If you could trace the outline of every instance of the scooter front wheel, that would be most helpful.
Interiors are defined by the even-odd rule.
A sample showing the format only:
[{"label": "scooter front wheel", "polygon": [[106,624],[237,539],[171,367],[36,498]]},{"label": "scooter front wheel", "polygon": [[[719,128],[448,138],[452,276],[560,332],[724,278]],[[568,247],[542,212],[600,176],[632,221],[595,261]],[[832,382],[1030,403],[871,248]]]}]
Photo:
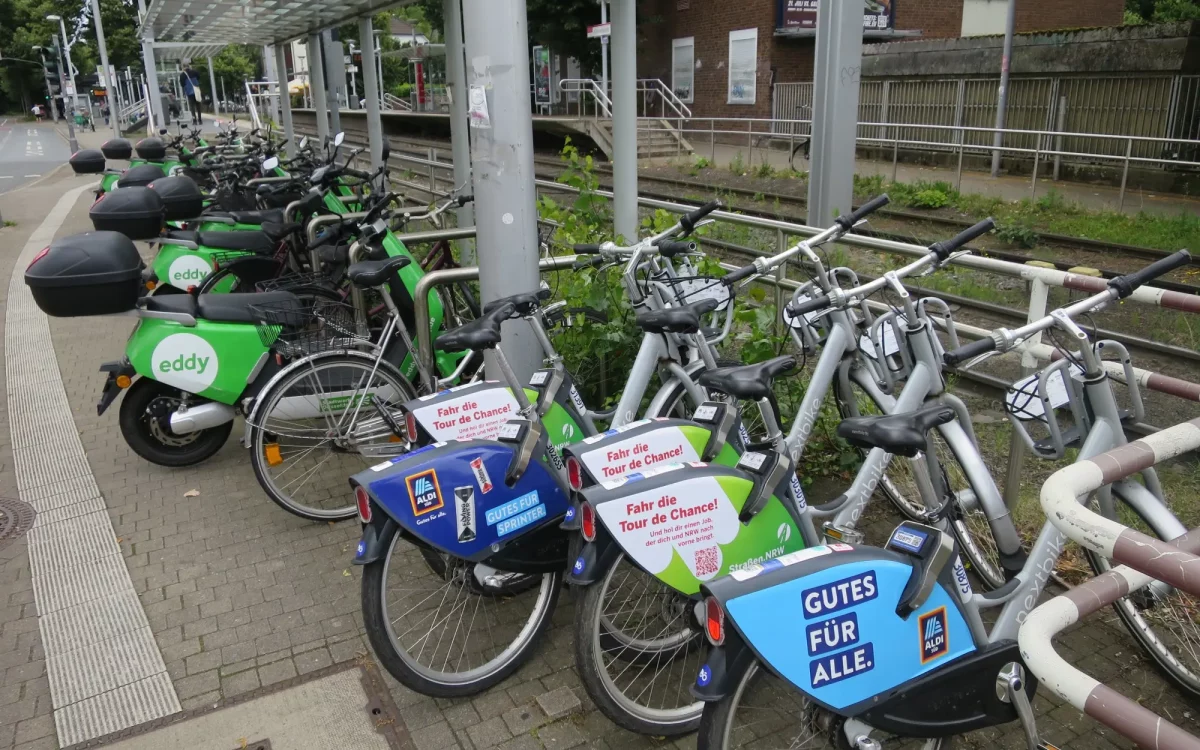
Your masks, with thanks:
[{"label": "scooter front wheel", "polygon": [[151,379],[143,377],[137,379],[124,395],[119,412],[119,424],[126,442],[135,453],[154,464],[170,467],[190,466],[202,462],[216,453],[226,442],[232,430],[232,420],[221,425],[185,434],[176,434],[170,429],[170,416],[181,404],[185,394],[180,390]]},{"label": "scooter front wheel", "polygon": [[389,673],[409,689],[432,697],[457,697],[474,695],[496,684],[520,667],[530,656],[549,625],[561,588],[561,573],[533,575],[507,573],[410,543],[393,528],[390,537],[381,540],[388,554],[363,568],[362,605],[365,629],[376,656]]}]

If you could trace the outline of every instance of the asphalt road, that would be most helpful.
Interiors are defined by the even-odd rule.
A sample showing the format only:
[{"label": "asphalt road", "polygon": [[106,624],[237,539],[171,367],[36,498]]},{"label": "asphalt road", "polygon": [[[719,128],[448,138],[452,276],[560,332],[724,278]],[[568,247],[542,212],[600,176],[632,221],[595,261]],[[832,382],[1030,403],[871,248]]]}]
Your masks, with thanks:
[{"label": "asphalt road", "polygon": [[71,154],[67,144],[55,131],[52,123],[34,123],[0,116],[0,193],[7,192],[43,175],[60,164],[68,160]]}]

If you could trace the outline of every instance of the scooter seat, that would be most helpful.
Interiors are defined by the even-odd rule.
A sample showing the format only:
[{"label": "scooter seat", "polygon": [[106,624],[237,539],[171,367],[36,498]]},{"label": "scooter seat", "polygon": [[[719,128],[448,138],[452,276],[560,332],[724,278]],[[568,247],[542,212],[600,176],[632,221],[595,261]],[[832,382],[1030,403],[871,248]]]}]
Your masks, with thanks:
[{"label": "scooter seat", "polygon": [[927,449],[927,433],[933,428],[953,420],[957,414],[950,406],[935,404],[908,413],[880,416],[850,418],[842,421],[837,428],[838,435],[857,447],[864,448],[882,448],[893,454],[910,458]]},{"label": "scooter seat", "polygon": [[720,368],[704,371],[697,379],[697,384],[743,400],[760,400],[770,395],[774,378],[795,368],[796,360],[794,356],[786,355],[755,364]]},{"label": "scooter seat", "polygon": [[277,241],[263,231],[250,230],[238,231],[229,231],[197,230],[196,235],[196,241],[202,246],[214,249],[227,250],[241,250],[264,254],[273,254]]},{"label": "scooter seat", "polygon": [[196,318],[216,322],[259,323],[260,316],[252,308],[257,305],[269,305],[273,308],[282,308],[289,303],[294,303],[298,313],[302,310],[300,301],[294,294],[284,291],[255,293],[206,294],[197,296],[189,294],[161,294],[143,298],[144,308],[149,311],[190,315]]},{"label": "scooter seat", "polygon": [[231,211],[227,214],[237,222],[241,224],[247,224],[260,225],[269,223],[281,225],[286,223],[283,209],[266,209],[262,210],[242,211]]},{"label": "scooter seat", "polygon": [[168,230],[166,236],[167,239],[171,239],[195,243],[197,240],[196,235],[196,231],[192,230]]},{"label": "scooter seat", "polygon": [[697,333],[701,326],[700,316],[716,309],[721,304],[718,300],[709,298],[678,307],[639,313],[635,319],[636,324],[645,331],[651,333],[673,333],[688,334]]},{"label": "scooter seat", "polygon": [[517,306],[511,302],[499,306],[478,318],[451,331],[439,335],[435,341],[435,347],[447,352],[468,351],[477,351],[494,348],[501,340],[501,322],[511,318]]}]

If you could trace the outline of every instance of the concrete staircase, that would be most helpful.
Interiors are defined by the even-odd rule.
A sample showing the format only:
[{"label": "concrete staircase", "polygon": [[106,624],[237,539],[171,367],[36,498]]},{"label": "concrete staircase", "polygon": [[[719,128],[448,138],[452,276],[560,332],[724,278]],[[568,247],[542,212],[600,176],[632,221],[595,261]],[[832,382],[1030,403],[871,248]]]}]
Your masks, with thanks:
[{"label": "concrete staircase", "polygon": [[[640,119],[639,123],[638,142],[638,158],[648,158],[681,155],[691,155],[694,151],[691,145],[671,122],[665,119]],[[611,120],[597,118],[583,121],[588,134],[606,155],[611,159],[613,154],[612,129]]]}]

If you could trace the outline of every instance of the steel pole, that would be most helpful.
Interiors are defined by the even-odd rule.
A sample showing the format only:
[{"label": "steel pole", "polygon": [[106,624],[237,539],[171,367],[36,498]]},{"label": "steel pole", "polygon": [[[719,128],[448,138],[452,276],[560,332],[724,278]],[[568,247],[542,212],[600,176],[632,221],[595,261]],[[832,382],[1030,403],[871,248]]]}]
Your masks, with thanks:
[{"label": "steel pole", "polygon": [[1002,60],[996,119],[994,136],[991,173],[994,178],[999,175],[1001,160],[1001,149],[1003,142],[1003,131],[1005,127],[1010,67],[1016,16],[1016,0],[1008,0],[1007,18]]},{"label": "steel pole", "polygon": [[326,102],[326,90],[322,65],[321,45],[321,38],[320,34],[315,33],[308,36],[307,50],[309,82],[317,128],[318,137],[323,143],[330,135],[329,114]]},{"label": "steel pole", "polygon": [[[530,99],[530,67],[526,0],[466,0],[464,4],[465,37],[470,65],[471,158],[474,168],[475,210],[478,225],[488,227],[477,239],[482,298],[484,303],[510,295],[535,291],[539,285],[539,250]],[[541,347],[526,324],[512,321],[505,323],[502,347],[509,362],[516,366],[518,376],[524,381],[542,361]],[[494,362],[489,359],[490,372],[496,373]]]},{"label": "steel pole", "polygon": [[[609,67],[609,46],[610,40],[609,36],[601,36],[602,50],[602,56],[601,87],[604,94],[608,97]],[[601,23],[608,23],[608,0],[600,0],[601,19]]]},{"label": "steel pole", "polygon": [[[56,57],[59,67],[60,89],[65,103],[66,96],[65,81],[62,68],[63,62],[63,58],[57,38],[55,38],[54,43]],[[65,119],[67,123],[69,142],[69,147],[72,153],[76,152],[79,148],[73,125],[73,113],[66,113]]]},{"label": "steel pole", "polygon": [[[144,34],[142,40],[143,60],[146,73],[146,96],[150,103],[151,112],[155,121],[151,129],[152,133],[155,128],[161,128],[166,126],[166,120],[163,111],[153,44],[154,40],[152,28],[143,28]],[[138,0],[139,18],[145,18],[146,8],[145,0]]]},{"label": "steel pole", "polygon": [[617,234],[623,236],[626,242],[634,241],[638,234],[637,116],[636,21],[635,0],[615,0],[612,9],[612,108],[614,211],[614,227]]},{"label": "steel pole", "polygon": [[219,102],[220,98],[218,95],[213,60],[211,56],[206,56],[210,81],[210,93],[213,110],[214,118],[220,114],[220,106]]},{"label": "steel pole", "polygon": [[[462,0],[444,0],[447,86],[450,94],[450,110],[454,187],[466,186],[467,192],[471,192],[471,170],[470,137],[467,115],[466,71],[463,41],[462,18]],[[458,227],[474,226],[474,207],[469,204],[456,210]],[[473,246],[462,257],[462,264],[469,265],[475,263]],[[470,242],[464,244],[471,246]]]},{"label": "steel pole", "polygon": [[120,131],[116,123],[115,112],[114,81],[110,80],[111,76],[107,50],[100,13],[100,7],[99,0],[91,0],[92,13],[100,55],[102,68],[105,72],[106,86],[106,98],[110,113],[109,121],[116,137],[120,137]]},{"label": "steel pole", "polygon": [[837,214],[850,211],[852,207],[859,92],[859,76],[862,54],[862,9],[857,3],[820,0],[818,12],[814,83],[810,172],[808,202],[808,225],[815,227],[828,226]]},{"label": "steel pole", "polygon": [[342,131],[340,120],[340,91],[345,78],[344,62],[341,49],[342,45],[333,38],[334,31],[326,30],[321,35],[323,50],[325,82],[327,89],[327,102],[329,110],[330,126],[331,133],[335,134]]},{"label": "steel pole", "polygon": [[289,157],[295,157],[296,147],[291,106],[290,91],[288,87],[289,79],[286,69],[286,60],[284,46],[278,43],[275,47],[275,62],[280,81],[280,101],[281,121],[286,142],[286,150]]},{"label": "steel pole", "polygon": [[[71,59],[70,46],[64,20],[60,15],[59,20],[62,37],[62,47],[66,58],[68,69],[67,73],[71,86],[71,115],[73,120],[74,111],[78,104],[78,93],[75,80],[75,68]],[[64,98],[66,93],[64,89]]]},{"label": "steel pole", "polygon": [[[377,52],[372,31],[372,19],[368,16],[359,19],[359,35],[362,42],[362,64],[367,126],[372,164],[380,164],[382,160],[382,152],[384,140],[381,121],[379,92],[374,74]],[[371,74],[366,74],[369,69]]]}]

